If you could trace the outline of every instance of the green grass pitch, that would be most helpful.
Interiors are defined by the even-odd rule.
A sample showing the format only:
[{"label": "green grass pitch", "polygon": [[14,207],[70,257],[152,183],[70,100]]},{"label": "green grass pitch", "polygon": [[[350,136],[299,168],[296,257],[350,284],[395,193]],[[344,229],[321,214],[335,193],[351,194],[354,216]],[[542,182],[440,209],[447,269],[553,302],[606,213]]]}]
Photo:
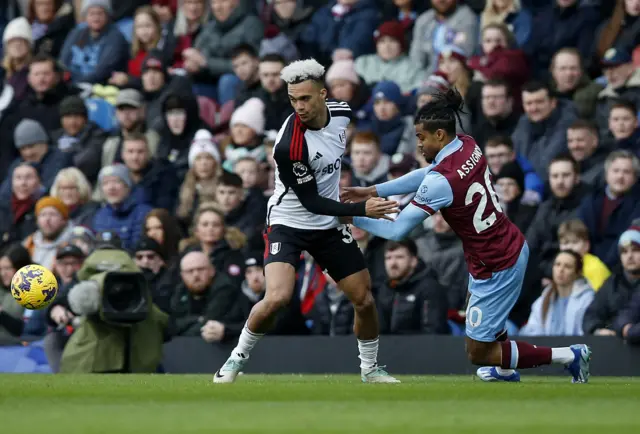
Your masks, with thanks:
[{"label": "green grass pitch", "polygon": [[387,433],[552,434],[625,434],[640,433],[640,378],[593,378],[589,384],[571,384],[568,377],[524,377],[521,384],[484,383],[471,377],[401,377],[404,383],[397,385],[361,384],[358,376],[242,376],[233,385],[213,385],[210,376],[130,375],[108,376],[0,375],[0,433],[88,434],[99,433],[111,434],[270,433]]}]

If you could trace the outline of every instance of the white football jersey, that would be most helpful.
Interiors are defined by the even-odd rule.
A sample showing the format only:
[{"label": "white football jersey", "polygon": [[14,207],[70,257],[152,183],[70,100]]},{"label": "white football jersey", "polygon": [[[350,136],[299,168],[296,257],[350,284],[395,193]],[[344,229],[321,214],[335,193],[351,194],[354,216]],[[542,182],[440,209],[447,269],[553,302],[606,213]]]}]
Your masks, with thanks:
[{"label": "white football jersey", "polygon": [[327,101],[326,105],[329,113],[328,123],[324,128],[317,130],[310,129],[302,123],[295,113],[289,116],[279,131],[273,151],[274,159],[276,163],[274,193],[268,202],[267,226],[278,224],[299,229],[318,230],[330,229],[339,226],[338,217],[314,214],[308,211],[301,203],[291,186],[315,181],[319,196],[339,202],[339,188],[341,165],[346,146],[346,129],[351,119],[351,111],[347,102]]}]

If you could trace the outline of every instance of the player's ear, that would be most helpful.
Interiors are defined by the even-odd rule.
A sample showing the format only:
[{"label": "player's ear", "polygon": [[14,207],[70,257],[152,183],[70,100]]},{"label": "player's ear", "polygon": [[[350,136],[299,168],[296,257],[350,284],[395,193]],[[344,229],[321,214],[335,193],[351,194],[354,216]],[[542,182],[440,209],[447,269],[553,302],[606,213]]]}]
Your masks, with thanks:
[{"label": "player's ear", "polygon": [[322,99],[326,99],[328,94],[328,93],[327,89],[323,86],[320,91],[320,92]]}]

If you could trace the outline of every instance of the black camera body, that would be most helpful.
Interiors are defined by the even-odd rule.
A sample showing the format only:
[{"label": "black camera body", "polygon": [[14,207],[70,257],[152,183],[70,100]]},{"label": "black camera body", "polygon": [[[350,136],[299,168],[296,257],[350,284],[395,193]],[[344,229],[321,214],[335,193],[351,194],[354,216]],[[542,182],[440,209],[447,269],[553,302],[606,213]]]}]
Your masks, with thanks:
[{"label": "black camera body", "polygon": [[106,273],[104,278],[101,305],[101,316],[104,321],[124,325],[134,324],[145,320],[152,308],[152,304],[147,281],[142,273],[138,272],[111,271]]}]

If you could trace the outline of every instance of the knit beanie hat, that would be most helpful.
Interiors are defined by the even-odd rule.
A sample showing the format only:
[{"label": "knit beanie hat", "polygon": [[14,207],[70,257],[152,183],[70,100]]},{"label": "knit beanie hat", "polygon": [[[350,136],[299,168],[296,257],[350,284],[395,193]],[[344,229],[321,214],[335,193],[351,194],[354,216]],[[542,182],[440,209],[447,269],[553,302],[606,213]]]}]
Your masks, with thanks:
[{"label": "knit beanie hat", "polygon": [[248,100],[235,110],[231,118],[230,125],[232,127],[237,124],[242,124],[247,126],[254,130],[258,135],[262,135],[264,133],[265,123],[266,122],[264,113],[265,105],[259,98],[253,97]]},{"label": "knit beanie hat", "polygon": [[26,146],[42,143],[49,143],[49,137],[47,133],[40,123],[31,119],[23,119],[18,125],[14,131],[14,143],[16,148],[20,149]]},{"label": "knit beanie hat", "polygon": [[65,98],[61,101],[59,108],[59,113],[61,117],[68,115],[81,115],[88,118],[88,112],[87,108],[84,103],[83,99],[76,95],[72,95]]},{"label": "knit beanie hat", "polygon": [[402,107],[405,102],[405,99],[399,87],[395,82],[391,81],[379,81],[373,89],[372,94],[374,100],[381,99],[385,99],[394,103],[399,107]]},{"label": "knit beanie hat", "polygon": [[3,43],[5,46],[9,40],[16,38],[21,38],[27,40],[30,46],[34,45],[33,44],[32,31],[31,26],[28,21],[25,17],[19,17],[10,21],[6,27],[3,34]]},{"label": "knit beanie hat", "polygon": [[447,74],[441,71],[437,71],[429,76],[425,82],[423,82],[416,96],[427,95],[435,95],[440,93],[444,93],[448,91],[450,87]]},{"label": "knit beanie hat", "polygon": [[158,70],[163,73],[166,79],[168,74],[167,67],[166,63],[164,59],[161,51],[157,49],[152,49],[147,55],[144,59],[141,68],[141,73],[144,73],[150,69]]},{"label": "knit beanie hat", "polygon": [[330,84],[334,80],[340,79],[348,81],[356,85],[360,84],[360,79],[355,69],[355,65],[353,60],[340,60],[333,63],[326,73],[325,81]]},{"label": "knit beanie hat", "polygon": [[130,176],[129,169],[125,165],[121,164],[115,164],[113,165],[105,166],[99,171],[98,181],[100,185],[102,184],[104,177],[109,176],[114,176],[120,178],[130,189],[133,184],[132,180]]},{"label": "knit beanie hat", "polygon": [[113,14],[112,8],[110,0],[84,0],[81,10],[81,16],[85,18],[88,8],[93,7],[102,7],[110,18]]},{"label": "knit beanie hat", "polygon": [[635,244],[640,246],[640,226],[632,226],[620,235],[620,239],[619,237],[618,247],[622,247],[626,246],[630,244]]},{"label": "knit beanie hat", "polygon": [[374,40],[377,45],[379,39],[385,36],[391,37],[399,42],[401,46],[403,53],[406,49],[405,27],[398,21],[393,20],[391,21],[387,21],[381,24],[374,33]]},{"label": "knit beanie hat", "polygon": [[520,166],[517,162],[509,162],[503,166],[499,172],[495,177],[496,181],[503,178],[507,178],[512,179],[516,182],[520,189],[522,193],[525,191],[525,177],[523,172]]},{"label": "knit beanie hat", "polygon": [[467,56],[465,52],[462,48],[455,45],[447,45],[440,51],[439,56],[439,61],[444,58],[448,58],[452,57],[458,59],[463,65],[467,66]]},{"label": "knit beanie hat", "polygon": [[46,208],[51,207],[55,208],[62,216],[66,221],[69,217],[69,211],[67,206],[59,199],[55,197],[49,196],[45,196],[37,201],[35,208],[35,213],[38,217],[42,210]]},{"label": "knit beanie hat", "polygon": [[189,168],[192,168],[197,156],[203,153],[207,153],[218,163],[220,163],[221,159],[220,153],[215,142],[214,143],[213,137],[208,130],[201,129],[197,131],[191,144],[188,157]]},{"label": "knit beanie hat", "polygon": [[166,259],[164,252],[162,248],[159,243],[155,240],[146,236],[142,236],[135,246],[134,253],[145,251],[152,251],[159,255],[161,258]]}]

